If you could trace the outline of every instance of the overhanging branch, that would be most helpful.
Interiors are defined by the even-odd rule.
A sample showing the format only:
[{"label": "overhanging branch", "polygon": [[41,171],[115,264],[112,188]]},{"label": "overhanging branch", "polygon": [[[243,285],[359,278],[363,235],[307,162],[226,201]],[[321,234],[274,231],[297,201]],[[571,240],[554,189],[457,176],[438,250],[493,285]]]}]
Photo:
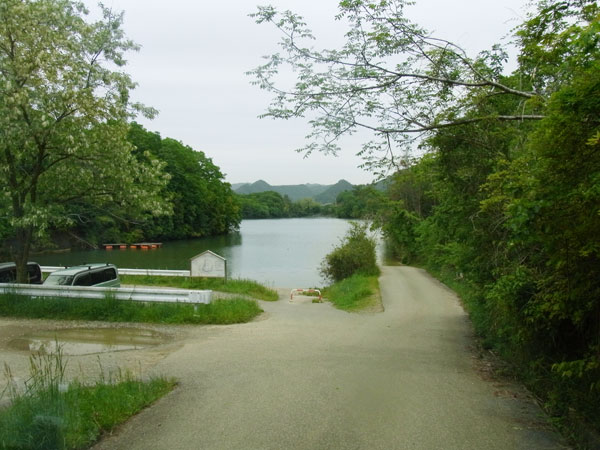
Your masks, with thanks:
[{"label": "overhanging branch", "polygon": [[495,120],[500,121],[520,121],[541,120],[546,116],[540,115],[517,115],[513,116],[507,115],[493,115],[483,117],[459,119],[454,121],[428,125],[415,128],[407,128],[401,129],[377,127],[356,121],[354,123],[356,126],[374,131],[378,133],[386,134],[405,133],[419,133],[447,128],[457,126],[487,121],[491,121]]}]

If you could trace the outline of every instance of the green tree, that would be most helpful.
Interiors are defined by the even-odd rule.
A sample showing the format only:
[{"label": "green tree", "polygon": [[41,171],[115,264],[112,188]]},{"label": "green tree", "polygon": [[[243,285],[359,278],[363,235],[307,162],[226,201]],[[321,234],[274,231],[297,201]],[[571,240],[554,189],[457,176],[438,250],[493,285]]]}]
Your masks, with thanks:
[{"label": "green tree", "polygon": [[[512,303],[514,314],[526,326],[529,343],[549,357],[558,378],[557,383],[567,385],[571,398],[560,405],[564,409],[578,397],[582,405],[590,402],[590,395],[600,396],[600,331],[600,235],[600,155],[597,136],[600,129],[600,61],[587,67],[583,65],[569,75],[570,81],[551,97],[546,117],[529,138],[527,151],[492,176],[487,185],[488,197],[483,203],[484,210],[501,213],[503,231],[506,237],[498,245],[507,260],[499,274],[503,283],[492,291],[493,298]],[[578,385],[588,389],[587,395],[570,386]],[[597,412],[589,409],[588,414],[600,422]],[[523,286],[528,295],[523,297]]]},{"label": "green tree", "polygon": [[263,192],[241,195],[236,195],[241,205],[242,213],[242,217],[246,219],[280,218],[289,217],[292,203],[289,197],[280,194],[274,191],[267,191]]},{"label": "green tree", "polygon": [[[499,46],[472,59],[459,47],[452,43],[430,35],[426,30],[404,17],[405,0],[375,1],[367,0],[341,0],[337,18],[349,24],[345,43],[338,49],[315,50],[310,44],[314,37],[301,17],[289,11],[281,12],[272,7],[260,7],[254,16],[257,22],[273,24],[282,34],[280,45],[283,51],[266,58],[267,62],[250,72],[254,79],[253,83],[273,94],[272,103],[264,115],[276,118],[309,117],[313,131],[307,146],[302,149],[307,153],[317,150],[334,153],[340,150],[338,141],[341,136],[365,129],[374,132],[374,140],[366,143],[359,153],[371,168],[401,167],[402,160],[397,153],[413,148],[415,140],[436,130],[467,124],[491,121],[524,121],[541,119],[540,106],[546,97],[546,92],[528,79],[508,84],[502,76],[502,67],[507,55]],[[473,98],[482,104],[498,96],[508,96],[518,100],[511,110],[499,113],[482,110],[480,115],[466,115]],[[282,67],[290,68],[297,74],[296,83],[291,87],[280,84],[278,74]]]},{"label": "green tree", "polygon": [[18,268],[18,280],[26,280],[25,266],[34,236],[43,234],[50,226],[72,221],[65,213],[65,206],[85,198],[98,206],[111,205],[127,206],[129,211],[147,211],[157,216],[168,210],[159,193],[167,181],[161,171],[163,165],[151,157],[142,162],[132,154],[132,147],[127,141],[128,119],[136,112],[151,114],[152,110],[129,102],[129,92],[135,84],[120,68],[125,64],[124,53],[136,49],[135,44],[125,38],[121,27],[122,17],[103,7],[103,19],[93,23],[84,21],[86,11],[81,3],[68,0],[7,0],[0,3],[0,166],[0,187],[3,196],[9,199],[7,212],[13,232],[9,247]]},{"label": "green tree", "polygon": [[173,203],[173,214],[167,217],[152,218],[141,225],[145,236],[154,238],[179,239],[224,234],[238,228],[241,219],[239,206],[229,184],[224,181],[224,177],[219,168],[203,153],[170,138],[161,139],[160,134],[149,132],[137,123],[132,123],[128,139],[135,145],[138,157],[147,152],[167,164],[164,171],[171,176],[169,182],[165,189],[165,197]]},{"label": "green tree", "polygon": [[323,210],[322,205],[313,199],[311,198],[304,198],[291,203],[290,208],[290,217],[306,217],[315,216],[321,214]]},{"label": "green tree", "polygon": [[341,192],[336,199],[336,212],[338,217],[354,219],[365,219],[374,220],[383,206],[385,199],[384,193],[373,186],[367,185],[363,186],[356,186],[353,190]]},{"label": "green tree", "polygon": [[320,272],[323,277],[338,282],[355,274],[367,275],[378,275],[380,271],[377,265],[376,256],[376,243],[374,238],[368,235],[368,225],[355,222],[351,222],[351,226],[339,245],[333,251],[326,255],[321,265]]}]

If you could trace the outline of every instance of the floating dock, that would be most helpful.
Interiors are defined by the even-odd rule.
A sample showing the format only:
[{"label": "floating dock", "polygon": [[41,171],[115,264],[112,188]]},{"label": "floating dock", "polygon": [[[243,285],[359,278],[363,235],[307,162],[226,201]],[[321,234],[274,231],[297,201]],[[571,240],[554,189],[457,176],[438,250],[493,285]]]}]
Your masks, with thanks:
[{"label": "floating dock", "polygon": [[140,243],[134,243],[130,244],[122,243],[112,243],[102,244],[102,247],[106,250],[121,249],[119,250],[130,249],[140,249],[144,250],[155,249],[162,247],[162,243],[144,242]]}]

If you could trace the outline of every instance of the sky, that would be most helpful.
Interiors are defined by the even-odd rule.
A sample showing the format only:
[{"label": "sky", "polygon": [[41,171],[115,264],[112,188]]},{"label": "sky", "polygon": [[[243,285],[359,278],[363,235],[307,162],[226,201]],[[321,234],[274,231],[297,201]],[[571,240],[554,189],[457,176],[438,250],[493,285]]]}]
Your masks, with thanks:
[{"label": "sky", "polygon": [[[333,184],[342,178],[354,184],[365,184],[373,181],[373,175],[359,168],[361,161],[356,155],[364,135],[344,140],[342,150],[337,157],[314,154],[306,158],[294,150],[305,145],[305,137],[310,130],[306,122],[299,119],[284,121],[258,118],[266,109],[271,98],[269,93],[251,85],[246,72],[263,63],[262,56],[277,52],[279,36],[272,25],[257,25],[249,14],[256,11],[256,6],[269,4],[283,10],[290,9],[304,17],[317,38],[315,45],[319,49],[339,42],[344,30],[335,19],[338,0],[227,0],[223,1],[193,0],[104,0],[105,5],[117,11],[124,11],[124,29],[128,37],[141,46],[140,52],[128,54],[126,70],[138,84],[131,98],[159,110],[159,115],[151,121],[140,116],[137,120],[147,129],[180,141],[196,150],[201,150],[218,165],[229,183],[251,182],[262,179],[273,185],[310,183]],[[434,32],[435,36],[455,42],[474,55],[498,42],[524,19],[525,0],[418,0],[407,11],[407,17]],[[84,0],[93,15],[97,1]]]}]

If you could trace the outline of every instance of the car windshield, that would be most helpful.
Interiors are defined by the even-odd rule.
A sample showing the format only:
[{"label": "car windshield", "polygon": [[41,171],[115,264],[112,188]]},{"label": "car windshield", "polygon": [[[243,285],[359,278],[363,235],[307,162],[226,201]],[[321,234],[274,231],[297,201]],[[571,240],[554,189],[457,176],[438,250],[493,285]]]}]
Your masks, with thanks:
[{"label": "car windshield", "polygon": [[45,279],[44,284],[49,285],[71,285],[73,280],[73,276],[65,275],[54,274],[50,274],[46,280]]}]

